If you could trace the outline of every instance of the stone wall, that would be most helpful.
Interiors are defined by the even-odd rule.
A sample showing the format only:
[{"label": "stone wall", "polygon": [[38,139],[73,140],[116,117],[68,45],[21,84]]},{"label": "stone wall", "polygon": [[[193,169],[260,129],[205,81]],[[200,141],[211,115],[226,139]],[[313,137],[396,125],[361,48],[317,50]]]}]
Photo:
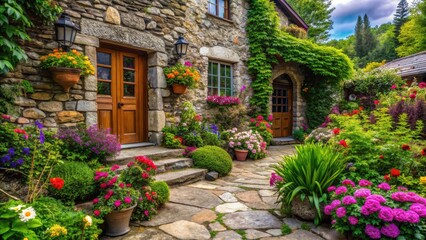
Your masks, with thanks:
[{"label": "stone wall", "polygon": [[[158,143],[161,136],[160,131],[167,123],[172,124],[179,120],[180,108],[183,101],[191,101],[198,112],[202,114],[206,112],[207,80],[207,68],[209,59],[233,65],[234,91],[239,89],[243,85],[250,85],[250,79],[247,68],[249,49],[245,29],[247,17],[248,4],[246,0],[233,0],[230,7],[231,20],[220,19],[207,13],[208,0],[67,0],[62,0],[58,3],[80,28],[76,41],[72,48],[84,52],[96,66],[96,48],[105,42],[144,51],[148,54],[148,126],[150,141]],[[49,73],[38,68],[40,56],[47,54],[58,45],[54,40],[53,26],[44,26],[37,24],[30,32],[32,40],[22,44],[29,57],[28,61],[18,66],[15,71],[0,79],[0,83],[15,83],[26,79],[31,82],[36,92],[28,96],[19,98],[16,103],[19,107],[19,113],[16,117],[16,123],[28,124],[37,119],[42,120],[47,127],[73,126],[78,123],[97,124],[97,108],[96,101],[97,81],[95,76],[86,77],[71,89],[69,94],[64,93],[60,87],[50,79]],[[190,61],[200,70],[202,78],[197,89],[189,90],[184,96],[173,95],[166,84],[163,72],[164,67],[176,63],[177,59],[173,49],[174,43],[181,34],[190,44],[187,55],[179,61]],[[281,13],[281,24],[288,24],[288,19]]]}]

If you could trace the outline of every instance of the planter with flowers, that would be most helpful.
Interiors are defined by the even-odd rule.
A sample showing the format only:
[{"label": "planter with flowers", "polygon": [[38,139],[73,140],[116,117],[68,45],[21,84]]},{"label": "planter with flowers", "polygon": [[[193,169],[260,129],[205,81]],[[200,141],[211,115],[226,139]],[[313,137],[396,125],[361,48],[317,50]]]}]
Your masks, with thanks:
[{"label": "planter with flowers", "polygon": [[247,131],[243,131],[239,132],[237,128],[230,129],[231,136],[228,144],[230,148],[234,149],[235,154],[237,159],[241,161],[246,160],[247,156],[253,159],[257,159],[262,158],[266,156],[266,148],[267,144],[263,140],[262,136],[258,133],[251,130]]},{"label": "planter with flowers", "polygon": [[119,167],[118,165],[115,165],[110,168],[106,168],[98,170],[95,175],[95,180],[99,187],[100,193],[98,197],[93,200],[93,214],[97,217],[103,217],[105,226],[104,234],[108,236],[118,236],[126,234],[130,231],[129,223],[133,211],[136,206],[139,195],[138,191],[131,187],[131,184],[120,181],[116,173]]},{"label": "planter with flowers", "polygon": [[165,77],[166,75],[166,80],[168,85],[172,86],[173,92],[176,94],[184,94],[187,88],[194,88],[200,80],[200,74],[196,68],[188,61],[183,64],[179,63],[175,65],[164,69]]},{"label": "planter with flowers", "polygon": [[426,199],[420,196],[404,187],[392,187],[386,182],[375,185],[367,180],[363,179],[356,185],[352,180],[344,180],[341,186],[334,187],[330,187],[328,191],[332,193],[332,202],[324,208],[324,212],[333,217],[332,223],[334,228],[343,233],[351,234],[353,238],[360,239],[425,239],[426,235]]},{"label": "planter with flowers", "polygon": [[68,52],[64,52],[60,50],[55,49],[53,52],[40,58],[41,62],[40,66],[44,69],[48,69],[52,73],[52,77],[55,82],[62,86],[65,92],[69,92],[69,89],[77,83],[79,82],[80,76],[86,76],[95,74],[94,67],[90,61],[88,57],[81,53],[75,50]]}]

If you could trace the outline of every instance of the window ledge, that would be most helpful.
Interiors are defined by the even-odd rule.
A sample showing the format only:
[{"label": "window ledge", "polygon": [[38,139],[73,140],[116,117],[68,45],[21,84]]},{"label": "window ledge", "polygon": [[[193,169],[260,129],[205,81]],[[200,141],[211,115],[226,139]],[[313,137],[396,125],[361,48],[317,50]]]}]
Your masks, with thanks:
[{"label": "window ledge", "polygon": [[218,16],[207,12],[206,15],[209,17],[215,18],[216,19],[221,20],[230,24],[234,24],[234,22],[232,20],[224,18]]}]

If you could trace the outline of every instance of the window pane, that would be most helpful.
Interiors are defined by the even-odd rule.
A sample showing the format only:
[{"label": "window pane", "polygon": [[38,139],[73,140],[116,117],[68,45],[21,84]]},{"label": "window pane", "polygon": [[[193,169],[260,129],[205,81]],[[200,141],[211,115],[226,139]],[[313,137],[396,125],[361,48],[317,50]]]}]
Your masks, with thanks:
[{"label": "window pane", "polygon": [[135,58],[129,57],[123,57],[123,67],[127,68],[131,68],[134,69],[135,67]]},{"label": "window pane", "polygon": [[272,98],[272,103],[275,104],[277,103],[275,102],[277,102],[275,97]]},{"label": "window pane", "polygon": [[214,87],[218,87],[218,77],[216,76],[212,76],[212,85],[210,86]]},{"label": "window pane", "polygon": [[216,15],[217,15],[216,6],[216,4],[211,2],[209,2],[208,12],[211,14]]},{"label": "window pane", "polygon": [[283,106],[283,112],[288,112],[288,107],[287,106]]},{"label": "window pane", "polygon": [[125,84],[124,85],[124,96],[135,96],[135,85]]},{"label": "window pane", "polygon": [[232,86],[231,82],[232,84],[232,79],[230,78],[226,78],[226,88],[232,88],[231,84]]},{"label": "window pane", "polygon": [[226,91],[226,95],[228,96],[232,96],[232,93],[230,88],[227,88]]},{"label": "window pane", "polygon": [[224,65],[220,65],[220,76],[222,77],[226,77],[226,66]]},{"label": "window pane", "polygon": [[135,71],[131,70],[124,70],[124,81],[127,82],[135,82]]},{"label": "window pane", "polygon": [[111,83],[107,82],[98,82],[97,89],[98,94],[105,95],[111,95]]},{"label": "window pane", "polygon": [[219,0],[219,12],[218,16],[224,18],[225,16],[225,0]]},{"label": "window pane", "polygon": [[97,73],[98,79],[111,80],[111,69],[109,68],[101,67],[97,67]]},{"label": "window pane", "polygon": [[273,105],[272,110],[272,112],[278,112],[275,110],[277,110],[275,105],[274,107]]},{"label": "window pane", "polygon": [[107,53],[99,52],[97,52],[97,62],[98,64],[111,65],[111,54]]},{"label": "window pane", "polygon": [[217,76],[218,74],[218,64],[216,63],[212,63],[212,69],[211,74]]}]

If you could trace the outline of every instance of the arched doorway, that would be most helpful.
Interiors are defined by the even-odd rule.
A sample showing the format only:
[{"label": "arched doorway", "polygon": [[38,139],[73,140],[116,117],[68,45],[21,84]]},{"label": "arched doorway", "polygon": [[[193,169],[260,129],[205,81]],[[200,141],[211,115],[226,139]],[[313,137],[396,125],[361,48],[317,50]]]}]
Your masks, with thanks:
[{"label": "arched doorway", "polygon": [[292,136],[292,129],[293,115],[292,111],[293,105],[293,85],[291,79],[288,74],[284,74],[276,78],[273,82],[272,109],[273,119],[273,124],[272,126],[273,130],[273,134],[274,138]]}]

